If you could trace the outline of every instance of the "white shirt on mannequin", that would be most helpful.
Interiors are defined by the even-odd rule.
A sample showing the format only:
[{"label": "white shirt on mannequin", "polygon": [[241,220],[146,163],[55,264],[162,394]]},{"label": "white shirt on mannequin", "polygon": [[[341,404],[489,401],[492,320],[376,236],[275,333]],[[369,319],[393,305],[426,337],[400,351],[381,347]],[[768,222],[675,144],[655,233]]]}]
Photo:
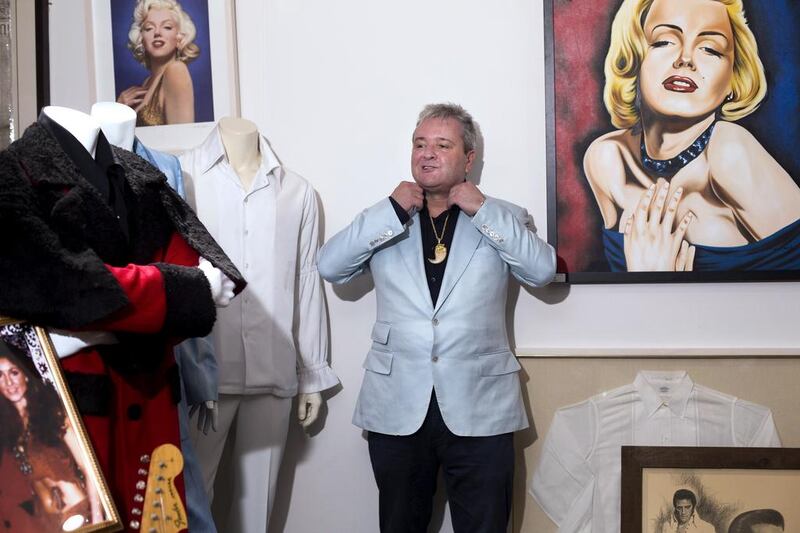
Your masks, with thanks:
[{"label": "white shirt on mannequin", "polygon": [[[316,393],[336,385],[338,380],[327,362],[327,319],[321,282],[316,269],[319,219],[315,191],[303,178],[281,166],[265,139],[259,136],[260,163],[251,179],[241,178],[231,164],[217,126],[203,144],[180,157],[190,202],[194,204],[200,218],[248,281],[248,287],[229,307],[219,313],[214,332],[215,351],[219,366],[220,394],[270,394],[281,397],[291,397],[298,393]],[[309,400],[313,402],[315,398],[302,397],[300,408]],[[227,148],[233,156],[236,149],[233,145]]]},{"label": "white shirt on mannequin", "polygon": [[620,447],[624,445],[663,446],[762,446],[779,447],[780,442],[770,409],[696,384],[685,372],[641,371],[632,384],[599,394],[583,402],[559,409],[556,413],[545,440],[539,464],[533,475],[530,492],[550,518],[559,526],[559,533],[589,532],[596,533],[617,533],[620,528],[620,484],[621,470]]}]

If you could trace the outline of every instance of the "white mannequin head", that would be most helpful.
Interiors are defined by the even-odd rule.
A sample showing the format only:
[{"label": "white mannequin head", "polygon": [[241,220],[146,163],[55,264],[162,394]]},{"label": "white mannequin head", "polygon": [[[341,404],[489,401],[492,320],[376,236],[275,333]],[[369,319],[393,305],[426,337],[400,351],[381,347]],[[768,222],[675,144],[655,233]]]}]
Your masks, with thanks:
[{"label": "white mannequin head", "polygon": [[68,131],[81,143],[94,159],[97,139],[100,129],[100,124],[91,116],[79,111],[73,109],[57,106],[47,106],[42,109],[43,113]]},{"label": "white mannequin head", "polygon": [[106,138],[112,144],[126,150],[131,151],[133,147],[136,121],[136,112],[131,108],[123,104],[115,102],[97,102],[92,106],[91,115],[99,123]]}]

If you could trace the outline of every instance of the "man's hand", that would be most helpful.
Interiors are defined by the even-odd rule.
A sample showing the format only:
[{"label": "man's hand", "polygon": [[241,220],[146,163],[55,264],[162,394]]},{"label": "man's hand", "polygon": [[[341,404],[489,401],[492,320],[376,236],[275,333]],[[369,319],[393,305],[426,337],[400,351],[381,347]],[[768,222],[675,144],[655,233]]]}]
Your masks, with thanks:
[{"label": "man's hand", "polygon": [[410,214],[413,214],[412,209],[420,210],[423,206],[424,195],[424,191],[419,185],[414,182],[403,181],[396,187],[391,196],[404,210]]},{"label": "man's hand", "polygon": [[318,417],[322,403],[322,395],[318,392],[316,393],[300,393],[298,399],[298,420],[304,429],[308,429]]},{"label": "man's hand", "polygon": [[485,197],[480,191],[475,184],[469,181],[466,181],[453,186],[450,190],[448,198],[448,208],[457,205],[463,212],[469,216],[473,216],[478,211],[485,201]]}]

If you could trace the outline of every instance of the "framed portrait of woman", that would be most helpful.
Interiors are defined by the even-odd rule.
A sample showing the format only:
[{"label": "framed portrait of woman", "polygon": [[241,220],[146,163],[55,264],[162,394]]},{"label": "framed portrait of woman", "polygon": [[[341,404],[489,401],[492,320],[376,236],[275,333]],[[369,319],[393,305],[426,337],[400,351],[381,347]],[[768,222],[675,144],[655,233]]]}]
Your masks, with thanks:
[{"label": "framed portrait of woman", "polygon": [[238,83],[235,48],[235,13],[233,0],[92,0],[95,65],[95,83],[98,101],[114,101],[128,105],[137,112],[137,127],[215,122],[223,116],[238,114]]},{"label": "framed portrait of woman", "polygon": [[800,22],[800,3],[789,0],[544,0],[546,40],[548,161],[548,239],[557,249],[560,270],[571,283],[584,283],[785,280],[800,280],[800,158],[796,149],[800,140],[800,101],[796,89],[800,80],[800,42],[791,37]]},{"label": "framed portrait of woman", "polygon": [[66,385],[54,350],[46,330],[29,324],[0,317],[0,523],[8,533],[36,533],[116,531],[121,529],[119,517],[69,390]]}]

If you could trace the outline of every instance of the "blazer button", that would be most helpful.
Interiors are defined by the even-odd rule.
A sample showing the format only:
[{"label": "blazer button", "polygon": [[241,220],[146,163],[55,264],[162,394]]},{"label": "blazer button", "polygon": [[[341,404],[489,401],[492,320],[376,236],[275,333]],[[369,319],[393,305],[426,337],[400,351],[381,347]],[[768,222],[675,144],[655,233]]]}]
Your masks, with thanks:
[{"label": "blazer button", "polygon": [[435,326],[438,326],[439,324],[439,322],[437,318],[435,318],[432,320],[432,324]]},{"label": "blazer button", "polygon": [[142,406],[138,404],[131,404],[127,410],[127,415],[130,421],[137,421],[141,419],[142,415]]},{"label": "blazer button", "polygon": [[434,355],[431,359],[434,363],[438,361],[439,357]]}]

